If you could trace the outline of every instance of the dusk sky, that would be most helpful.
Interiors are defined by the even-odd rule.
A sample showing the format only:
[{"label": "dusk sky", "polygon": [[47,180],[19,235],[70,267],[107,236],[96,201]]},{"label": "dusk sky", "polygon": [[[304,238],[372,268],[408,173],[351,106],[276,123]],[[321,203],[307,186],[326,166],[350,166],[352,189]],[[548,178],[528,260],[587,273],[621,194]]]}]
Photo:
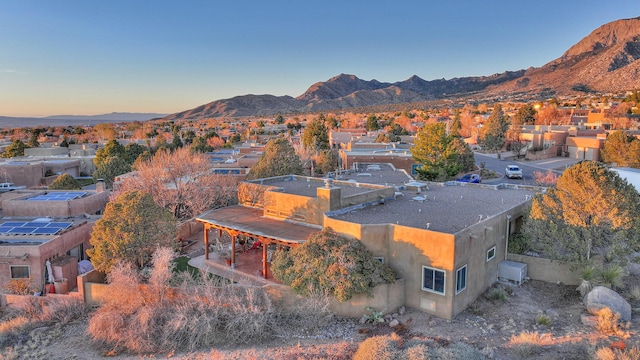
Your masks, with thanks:
[{"label": "dusk sky", "polygon": [[352,74],[362,79],[392,82],[405,80],[414,74],[426,80],[483,75],[540,66],[561,56],[567,49],[601,25],[615,20],[640,16],[640,4],[637,0],[583,1],[566,0],[516,1],[511,0],[405,1],[242,1],[155,1],[15,0],[0,3],[0,116],[38,116],[68,114],[98,114],[114,112],[141,112],[174,113],[216,100],[247,94],[300,95],[315,82],[324,81],[341,73]]}]

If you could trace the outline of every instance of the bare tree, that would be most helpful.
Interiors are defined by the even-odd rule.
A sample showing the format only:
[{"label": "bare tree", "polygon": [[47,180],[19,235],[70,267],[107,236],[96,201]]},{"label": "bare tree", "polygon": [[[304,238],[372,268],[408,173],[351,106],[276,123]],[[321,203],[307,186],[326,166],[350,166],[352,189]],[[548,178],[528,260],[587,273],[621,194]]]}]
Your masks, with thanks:
[{"label": "bare tree", "polygon": [[129,190],[139,190],[151,194],[158,205],[170,210],[177,219],[189,219],[210,209],[226,206],[237,201],[237,189],[238,179],[232,176],[214,174],[207,156],[200,153],[191,153],[188,148],[180,148],[173,152],[159,152],[152,158],[137,165],[137,175],[123,181],[122,185],[118,187],[118,192],[123,192]]}]

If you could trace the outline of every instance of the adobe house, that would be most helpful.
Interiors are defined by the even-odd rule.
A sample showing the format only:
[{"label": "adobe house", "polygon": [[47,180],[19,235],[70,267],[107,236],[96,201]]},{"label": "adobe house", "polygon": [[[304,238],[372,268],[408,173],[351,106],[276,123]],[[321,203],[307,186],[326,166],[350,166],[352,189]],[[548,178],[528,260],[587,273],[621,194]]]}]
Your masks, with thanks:
[{"label": "adobe house", "polygon": [[496,186],[450,182],[443,184],[413,182],[404,171],[397,170],[389,165],[367,164],[361,172],[344,171],[339,173],[336,180],[311,178],[291,175],[257,180],[241,183],[239,190],[239,205],[211,211],[196,218],[204,225],[205,258],[209,260],[210,231],[216,230],[219,237],[225,233],[232,237],[232,270],[235,264],[236,236],[249,236],[262,242],[261,276],[269,277],[267,244],[292,247],[304,242],[308,236],[324,227],[329,227],[340,234],[362,241],[375,257],[388,264],[403,278],[405,304],[440,317],[450,319],[462,311],[497,280],[498,264],[505,259],[508,236],[521,226],[522,216],[537,188],[526,188],[502,184]]},{"label": "adobe house", "polygon": [[30,278],[32,286],[38,291],[43,291],[45,283],[49,281],[45,262],[50,262],[56,280],[67,279],[69,290],[75,288],[78,272],[77,263],[88,258],[84,251],[90,247],[89,239],[97,216],[90,215],[102,213],[108,199],[108,192],[102,191],[105,187],[98,185],[98,191],[37,191],[19,190],[3,195],[3,216],[0,220],[0,288],[3,293],[3,287],[10,279]]}]

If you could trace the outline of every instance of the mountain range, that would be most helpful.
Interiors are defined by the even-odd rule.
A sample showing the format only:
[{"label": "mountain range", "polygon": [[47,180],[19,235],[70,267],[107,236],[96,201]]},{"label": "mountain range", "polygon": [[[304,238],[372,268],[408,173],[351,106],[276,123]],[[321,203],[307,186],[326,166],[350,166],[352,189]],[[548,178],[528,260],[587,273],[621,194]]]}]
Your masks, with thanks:
[{"label": "mountain range", "polygon": [[0,116],[0,127],[5,127],[9,128],[22,127],[53,126],[81,126],[88,125],[92,126],[100,123],[117,122],[121,122],[144,121],[163,117],[168,114],[146,113],[135,113],[113,112],[113,113],[97,115],[58,115],[43,117],[14,117]]},{"label": "mountain range", "polygon": [[532,67],[525,70],[509,71],[489,76],[467,77],[426,81],[415,75],[406,80],[392,83],[362,80],[353,75],[341,74],[326,81],[313,84],[301,96],[246,95],[216,101],[164,117],[168,120],[271,115],[281,113],[301,113],[419,102],[447,98],[470,97],[477,99],[495,99],[507,96],[519,96],[531,98],[542,98],[553,96],[616,92],[640,88],[640,17],[615,21],[601,26],[569,49],[560,57],[538,68]]}]

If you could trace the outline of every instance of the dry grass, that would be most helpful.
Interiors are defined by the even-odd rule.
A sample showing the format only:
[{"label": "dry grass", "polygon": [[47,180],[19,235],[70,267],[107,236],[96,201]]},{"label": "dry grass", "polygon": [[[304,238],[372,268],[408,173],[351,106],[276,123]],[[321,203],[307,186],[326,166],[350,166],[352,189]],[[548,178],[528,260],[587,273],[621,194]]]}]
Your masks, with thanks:
[{"label": "dry grass", "polygon": [[619,324],[620,316],[609,308],[605,307],[598,311],[597,317],[596,328],[599,331],[604,334],[620,334]]},{"label": "dry grass", "polygon": [[596,360],[640,360],[640,348],[618,349],[613,349],[609,347],[600,348],[596,351],[594,356]]},{"label": "dry grass", "polygon": [[94,341],[106,351],[117,353],[123,351],[138,354],[178,351],[191,351],[217,345],[235,345],[260,343],[279,335],[299,334],[323,323],[328,302],[326,296],[300,300],[286,307],[276,306],[267,292],[261,288],[226,285],[222,286],[215,280],[211,280],[206,277],[196,280],[189,276],[182,277],[178,288],[168,287],[171,281],[171,255],[157,253],[154,257],[154,267],[149,278],[149,284],[141,289],[138,275],[127,265],[119,263],[109,275],[110,284],[118,294],[117,298],[108,302],[96,311],[89,321],[89,332]]}]

